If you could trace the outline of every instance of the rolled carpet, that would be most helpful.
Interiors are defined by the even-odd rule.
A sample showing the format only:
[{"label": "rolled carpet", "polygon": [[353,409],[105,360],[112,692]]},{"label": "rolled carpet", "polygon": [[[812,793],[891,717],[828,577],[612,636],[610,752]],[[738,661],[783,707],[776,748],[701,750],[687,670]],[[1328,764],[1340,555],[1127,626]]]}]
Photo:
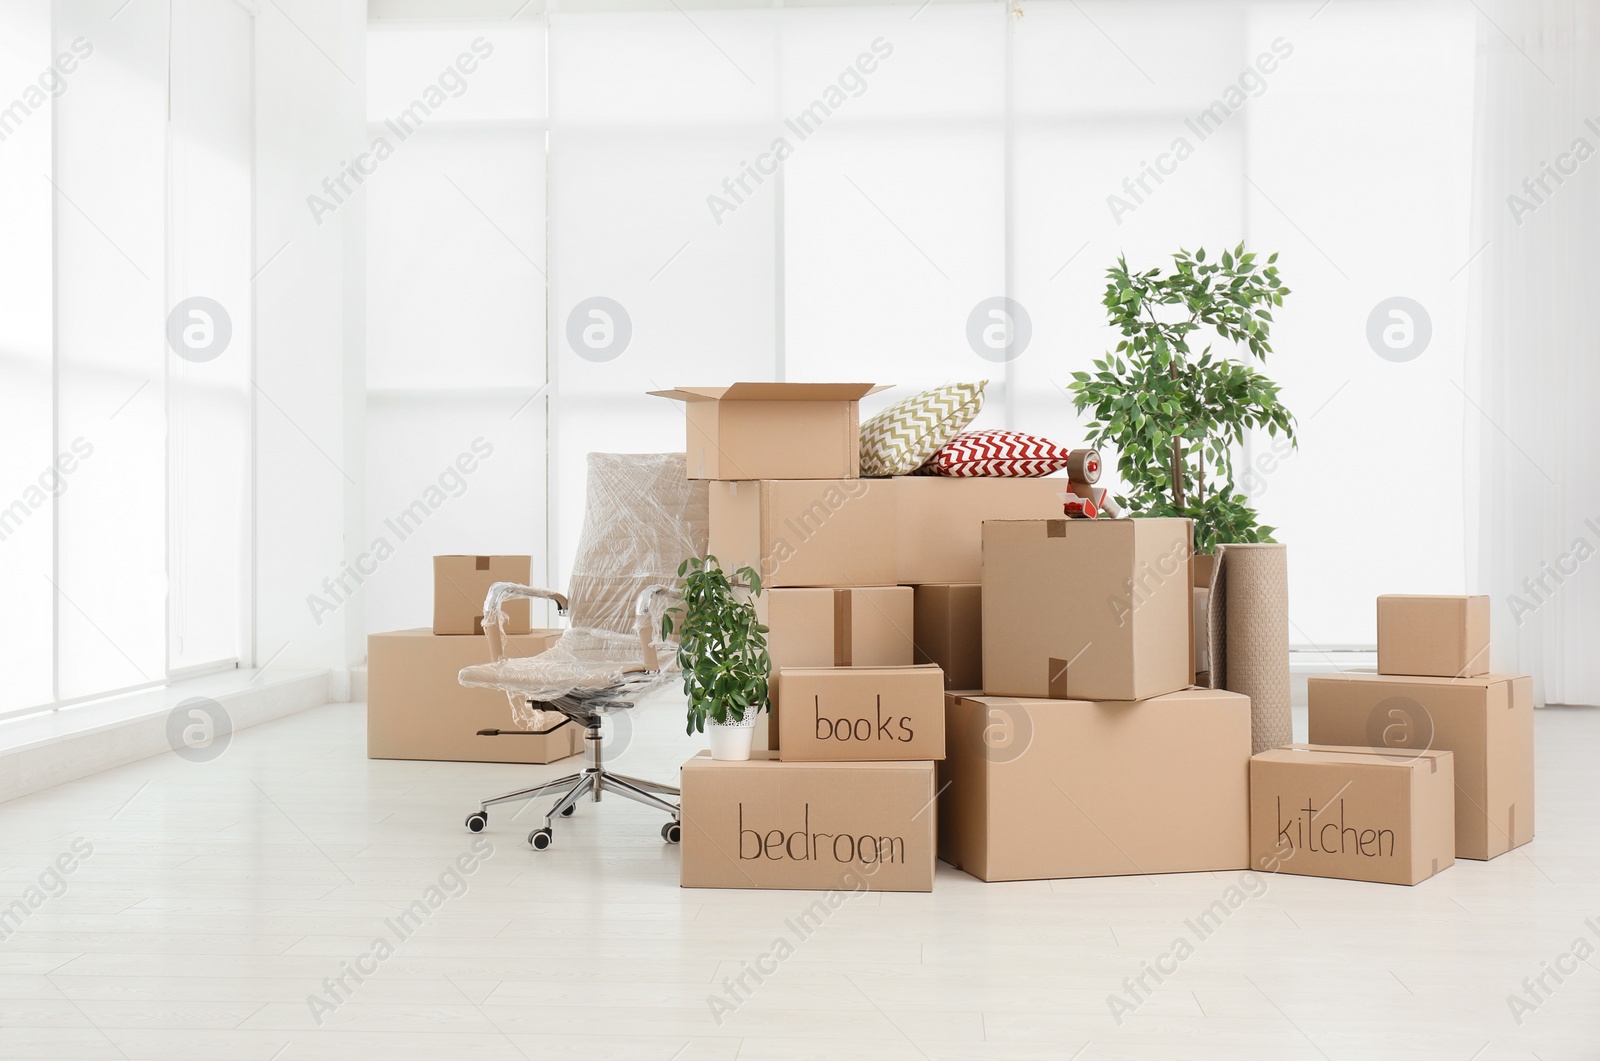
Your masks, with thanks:
[{"label": "rolled carpet", "polygon": [[1288,639],[1287,550],[1283,544],[1238,544],[1219,545],[1210,589],[1208,642],[1211,686],[1247,695],[1251,698],[1253,753],[1292,743]]}]

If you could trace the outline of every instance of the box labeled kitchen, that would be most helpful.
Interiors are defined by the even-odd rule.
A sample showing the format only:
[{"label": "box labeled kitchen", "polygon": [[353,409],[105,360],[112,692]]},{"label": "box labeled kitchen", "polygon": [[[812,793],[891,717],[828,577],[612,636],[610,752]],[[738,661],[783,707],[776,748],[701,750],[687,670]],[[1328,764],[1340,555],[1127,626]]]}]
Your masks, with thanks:
[{"label": "box labeled kitchen", "polygon": [[1091,700],[1141,700],[1189,687],[1193,680],[1193,603],[1189,565],[1193,528],[1187,519],[1133,519],[990,521],[983,525],[982,611],[983,687],[989,695]]},{"label": "box labeled kitchen", "polygon": [[1222,690],[1189,689],[1134,703],[947,695],[946,759],[939,765],[939,852],[942,859],[986,881],[1245,869],[1248,863],[1251,720],[1249,698]]},{"label": "box labeled kitchen", "polygon": [[[496,582],[510,582],[527,585],[531,577],[531,557],[510,555],[442,555],[434,557],[434,592],[433,633],[443,635],[483,634],[483,608],[489,587]],[[508,633],[527,634],[531,628],[529,600],[525,599],[506,601],[504,630]]]},{"label": "box labeled kitchen", "polygon": [[1382,595],[1377,598],[1377,667],[1379,674],[1451,677],[1479,676],[1489,672],[1490,602],[1487,595],[1458,596]]},{"label": "box labeled kitchen", "polygon": [[974,583],[961,584],[928,584],[915,586],[914,604],[915,663],[934,663],[944,670],[946,689],[982,689],[982,632],[981,585]]},{"label": "box labeled kitchen", "polygon": [[1265,871],[1413,886],[1452,865],[1455,857],[1453,756],[1447,751],[1392,752],[1381,749],[1310,745],[1292,745],[1259,753],[1251,759],[1251,867]]},{"label": "box labeled kitchen", "polygon": [[685,402],[687,472],[691,479],[733,480],[854,478],[859,472],[859,399],[884,388],[862,383],[738,383],[724,387],[684,387],[648,393]]},{"label": "box labeled kitchen", "polygon": [[894,526],[895,496],[891,480],[854,479],[711,482],[709,492],[709,551],[727,572],[747,565],[759,571],[768,588],[896,585],[895,536],[888,531]]},{"label": "box labeled kitchen", "polygon": [[777,717],[780,757],[783,761],[829,761],[936,760],[945,756],[944,677],[937,665],[893,667],[785,668],[782,673],[783,706]]},{"label": "box labeled kitchen", "polygon": [[1315,744],[1364,746],[1403,751],[1446,750],[1454,753],[1456,857],[1488,860],[1530,841],[1534,835],[1534,768],[1532,680],[1525,676],[1483,675],[1466,679],[1346,673],[1311,677],[1308,681],[1309,739]]},{"label": "box labeled kitchen", "polygon": [[[368,758],[527,763],[549,763],[582,750],[583,729],[570,724],[545,735],[477,736],[478,729],[515,729],[507,695],[494,689],[461,687],[457,676],[463,667],[490,662],[489,638],[484,635],[436,635],[426,628],[369,635],[368,642]],[[535,656],[546,650],[561,636],[561,630],[543,630],[506,636],[507,656]]]},{"label": "box labeled kitchen", "polygon": [[773,752],[755,751],[749,761],[714,761],[704,752],[685,763],[681,771],[681,886],[691,888],[855,890],[930,892],[934,878],[936,821],[934,770],[932,762],[778,762]]}]

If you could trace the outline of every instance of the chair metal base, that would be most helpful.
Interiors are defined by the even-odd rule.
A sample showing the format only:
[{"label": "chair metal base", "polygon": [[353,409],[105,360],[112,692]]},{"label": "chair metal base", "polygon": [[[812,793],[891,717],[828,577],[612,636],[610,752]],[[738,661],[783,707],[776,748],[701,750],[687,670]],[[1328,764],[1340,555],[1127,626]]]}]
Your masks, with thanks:
[{"label": "chair metal base", "polygon": [[588,727],[585,739],[587,765],[581,773],[572,774],[528,788],[505,793],[483,800],[478,814],[469,817],[468,826],[474,831],[480,831],[486,823],[488,810],[491,806],[523,801],[558,792],[563,793],[544,816],[545,843],[532,842],[540,849],[547,846],[554,818],[572,813],[578,803],[586,797],[592,802],[599,803],[603,793],[609,792],[669,814],[671,820],[663,833],[677,824],[680,807],[660,797],[681,795],[679,789],[665,784],[608,771],[603,767],[601,728],[597,723]]}]

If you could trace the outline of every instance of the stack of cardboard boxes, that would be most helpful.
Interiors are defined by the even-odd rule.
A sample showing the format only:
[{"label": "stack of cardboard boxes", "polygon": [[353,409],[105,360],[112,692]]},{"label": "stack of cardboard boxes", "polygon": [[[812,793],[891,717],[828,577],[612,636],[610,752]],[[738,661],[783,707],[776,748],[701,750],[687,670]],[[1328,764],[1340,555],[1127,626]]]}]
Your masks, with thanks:
[{"label": "stack of cardboard boxes", "polygon": [[[683,882],[686,886],[839,888],[848,873],[882,890],[931,888],[933,852],[987,880],[1245,867],[1247,850],[1249,711],[1246,697],[1194,689],[1188,521],[1081,521],[1061,518],[1065,479],[907,477],[859,479],[858,402],[873,387],[767,384],[662,392],[687,403],[689,468],[710,484],[710,550],[726,569],[757,567],[767,588],[757,605],[769,630],[773,704],[766,751],[745,764],[696,757],[683,768]],[[886,856],[874,862],[861,837],[877,837]],[[817,838],[854,837],[830,855]]]},{"label": "stack of cardboard boxes", "polygon": [[[1491,857],[1532,837],[1531,693],[1527,680],[1483,676],[1487,629],[1467,603],[1445,644],[1436,643],[1445,603],[1380,604],[1380,674],[1312,680],[1311,738],[1333,748],[1286,747],[1252,759],[1249,698],[1196,686],[1193,526],[1178,519],[1076,520],[1062,518],[1063,478],[857,478],[860,385],[744,385],[659,392],[687,402],[690,477],[710,478],[710,550],[726,569],[756,567],[768,589],[756,605],[769,629],[773,709],[765,749],[745,763],[694,757],[682,768],[683,884],[690,887],[929,890],[936,856],[986,881],[1257,868],[1411,884],[1462,857]],[[1381,722],[1393,711],[1421,722],[1405,745]],[[1325,869],[1311,853],[1336,846],[1355,853],[1340,866]]]},{"label": "stack of cardboard boxes", "polygon": [[987,521],[982,528],[983,695],[951,693],[948,750],[941,781],[940,857],[987,881],[1246,868],[1247,861],[1248,777],[1252,725],[1248,698],[1225,691],[1192,688],[1191,523],[1176,519],[1088,520]]},{"label": "stack of cardboard boxes", "polygon": [[1534,792],[1532,681],[1530,677],[1489,674],[1489,599],[1485,596],[1385,596],[1378,598],[1378,674],[1351,673],[1313,677],[1308,681],[1309,744],[1262,753],[1253,764],[1253,856],[1278,861],[1285,872],[1413,884],[1451,865],[1456,857],[1486,861],[1526,843],[1533,838]]},{"label": "stack of cardboard boxes", "polygon": [[730,572],[746,565],[759,571],[766,590],[755,603],[769,636],[771,711],[760,750],[749,762],[718,762],[700,755],[682,770],[684,886],[849,889],[851,879],[869,873],[880,890],[929,890],[933,874],[933,760],[943,756],[942,675],[936,667],[914,667],[913,590],[899,584],[895,536],[897,500],[891,481],[859,479],[859,398],[877,389],[867,384],[740,384],[727,388],[684,388],[660,394],[686,402],[688,467],[692,478],[709,479],[709,552]]},{"label": "stack of cardboard boxes", "polygon": [[[530,556],[435,556],[433,627],[371,634],[368,639],[368,758],[527,763],[548,763],[581,751],[583,731],[568,725],[548,734],[521,734],[509,739],[479,737],[478,729],[509,728],[510,713],[506,695],[495,690],[461,687],[457,676],[463,667],[490,661],[489,640],[483,629],[483,606],[490,584],[501,581],[528,584],[531,572]],[[506,603],[505,644],[507,655],[532,656],[546,651],[562,633],[558,629],[531,629],[529,602],[523,598]]]}]

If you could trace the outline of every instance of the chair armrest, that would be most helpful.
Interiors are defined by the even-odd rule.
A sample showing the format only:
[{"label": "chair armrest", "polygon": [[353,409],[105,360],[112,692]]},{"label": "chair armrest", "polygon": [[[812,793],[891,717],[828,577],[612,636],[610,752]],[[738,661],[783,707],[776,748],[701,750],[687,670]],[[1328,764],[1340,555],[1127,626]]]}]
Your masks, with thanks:
[{"label": "chair armrest", "polygon": [[635,608],[645,670],[660,671],[663,665],[658,652],[658,641],[659,631],[653,618],[652,603],[659,594],[682,598],[679,587],[662,584],[654,584],[643,589],[636,599]]},{"label": "chair armrest", "polygon": [[569,609],[569,602],[566,596],[553,590],[537,588],[508,582],[498,582],[491,585],[486,595],[484,610],[486,623],[491,615],[502,610],[503,603],[508,600],[523,598],[546,599],[557,603],[560,614],[565,615]]},{"label": "chair armrest", "polygon": [[557,606],[559,616],[568,615],[569,602],[567,597],[555,591],[527,586],[509,582],[496,582],[489,587],[484,604],[484,632],[488,635],[491,661],[498,662],[506,659],[504,633],[504,602],[514,599],[544,599],[553,601]]}]

